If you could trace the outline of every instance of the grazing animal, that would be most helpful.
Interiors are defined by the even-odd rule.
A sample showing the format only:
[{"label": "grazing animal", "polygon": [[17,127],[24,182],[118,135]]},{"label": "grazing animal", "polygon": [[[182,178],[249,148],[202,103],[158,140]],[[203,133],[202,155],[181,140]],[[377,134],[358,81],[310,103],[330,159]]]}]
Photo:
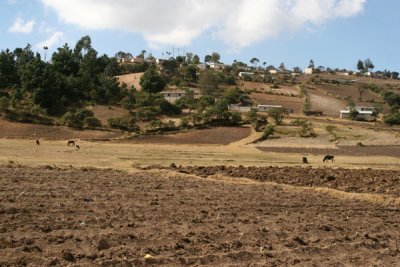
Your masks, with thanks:
[{"label": "grazing animal", "polygon": [[37,138],[36,141],[36,145],[38,145],[39,147],[40,143],[38,139]]},{"label": "grazing animal", "polygon": [[302,158],[303,164],[308,164],[309,163],[307,157],[304,157]]},{"label": "grazing animal", "polygon": [[324,160],[323,158],[323,162],[330,160],[331,160],[332,163],[334,160],[334,156],[332,155],[325,155]]},{"label": "grazing animal", "polygon": [[78,144],[77,144],[75,145],[76,149],[78,149],[79,151],[80,147]]},{"label": "grazing animal", "polygon": [[67,145],[68,146],[75,146],[76,144],[74,140],[68,140]]}]

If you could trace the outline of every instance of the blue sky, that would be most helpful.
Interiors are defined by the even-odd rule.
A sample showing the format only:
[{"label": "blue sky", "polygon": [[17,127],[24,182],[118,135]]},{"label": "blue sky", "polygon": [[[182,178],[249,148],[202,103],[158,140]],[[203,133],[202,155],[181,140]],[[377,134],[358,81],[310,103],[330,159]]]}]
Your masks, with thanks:
[{"label": "blue sky", "polygon": [[23,47],[29,42],[35,51],[43,52],[43,45],[49,46],[49,54],[67,42],[72,48],[82,36],[89,35],[92,39],[92,44],[99,53],[112,56],[120,50],[137,55],[143,48],[157,57],[162,57],[162,53],[175,49],[175,53],[191,52],[199,55],[201,59],[215,51],[221,54],[221,62],[230,63],[235,59],[248,63],[253,56],[277,67],[283,61],[288,69],[297,66],[302,68],[307,67],[309,60],[313,59],[316,65],[334,68],[356,69],[357,60],[370,58],[375,65],[375,70],[385,70],[400,71],[398,48],[400,39],[397,27],[400,23],[400,17],[396,14],[400,9],[400,1],[394,0],[167,0],[0,0],[0,49]]}]

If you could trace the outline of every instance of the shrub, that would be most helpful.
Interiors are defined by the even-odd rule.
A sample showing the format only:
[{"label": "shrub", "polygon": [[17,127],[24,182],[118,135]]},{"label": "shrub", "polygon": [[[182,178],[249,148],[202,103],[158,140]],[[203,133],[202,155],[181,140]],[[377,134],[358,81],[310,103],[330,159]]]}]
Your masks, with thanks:
[{"label": "shrub", "polygon": [[72,112],[66,112],[62,118],[62,123],[67,126],[70,127],[75,128],[82,129],[84,124],[83,121],[76,113]]},{"label": "shrub", "polygon": [[131,116],[128,115],[126,116],[114,118],[109,118],[108,121],[109,126],[112,128],[118,129],[126,131],[135,132],[139,131],[140,129],[135,123],[135,119]]},{"label": "shrub", "polygon": [[267,125],[267,126],[264,130],[262,135],[262,139],[268,139],[275,131],[275,127],[272,125]]},{"label": "shrub", "polygon": [[383,119],[384,123],[388,124],[389,125],[399,125],[400,123],[400,112],[395,112],[397,113],[391,113],[387,115],[385,115]]},{"label": "shrub", "polygon": [[99,119],[98,119],[93,116],[89,116],[84,119],[84,124],[88,127],[92,128],[97,127],[101,127],[102,125]]}]

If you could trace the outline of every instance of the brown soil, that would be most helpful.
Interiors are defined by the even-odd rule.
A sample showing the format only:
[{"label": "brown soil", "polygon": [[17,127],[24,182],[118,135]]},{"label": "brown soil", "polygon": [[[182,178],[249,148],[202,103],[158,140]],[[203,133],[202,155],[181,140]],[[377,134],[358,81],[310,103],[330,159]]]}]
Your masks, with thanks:
[{"label": "brown soil", "polygon": [[[17,167],[0,167],[0,178],[2,186],[0,193],[0,266],[40,266],[63,265],[94,266],[192,265],[237,266],[286,266],[290,265],[309,266],[397,266],[400,260],[399,243],[399,226],[400,216],[398,204],[382,204],[333,196],[316,190],[268,183],[248,182],[243,179],[226,180],[204,179],[168,171],[141,171],[131,174],[109,170],[39,168]],[[310,181],[329,180],[320,176],[321,169],[317,171],[297,169],[248,169],[240,172],[246,175],[259,175],[258,170],[268,177],[281,177],[288,183],[298,184],[298,177],[308,176]],[[350,179],[354,182],[365,175],[366,171],[347,172],[343,170],[334,170],[336,179],[330,183]],[[369,192],[371,187],[380,192],[382,179],[374,180],[372,174],[382,175],[389,178],[386,173],[370,173],[368,184],[356,183]],[[398,196],[398,191],[388,192]],[[399,176],[394,171],[391,177]]]},{"label": "brown soil", "polygon": [[128,111],[120,107],[110,106],[103,106],[97,105],[92,108],[95,117],[100,120],[103,126],[107,126],[108,124],[108,119],[111,118],[121,117],[128,114]]},{"label": "brown soil", "polygon": [[339,117],[340,115],[340,110],[345,108],[346,106],[346,101],[329,96],[323,94],[312,90],[309,90],[308,92],[310,96],[311,110],[318,111],[323,111],[323,114],[327,116],[335,117]]},{"label": "brown soil", "polygon": [[320,187],[334,189],[347,192],[358,193],[377,193],[381,194],[392,195],[396,197],[400,197],[400,187],[396,185],[400,182],[400,171],[390,170],[356,169],[346,169],[340,168],[336,169],[326,168],[281,167],[240,167],[223,166],[207,167],[199,166],[191,167],[187,167],[171,168],[183,173],[194,174],[205,178],[217,174],[219,174],[231,177],[246,178],[264,182],[267,181],[282,184],[287,184],[299,186]]},{"label": "brown soil", "polygon": [[122,133],[118,131],[107,131],[87,130],[81,131],[62,126],[52,126],[32,124],[17,123],[5,121],[0,119],[0,138],[16,138],[45,139],[105,139],[114,138],[122,135]]},{"label": "brown soil", "polygon": [[238,141],[250,135],[251,130],[250,128],[232,127],[218,127],[216,128],[207,129],[199,130],[194,130],[183,133],[170,134],[160,135],[148,135],[136,137],[128,141],[136,143],[145,143],[168,144],[207,144],[226,145],[233,142]]}]

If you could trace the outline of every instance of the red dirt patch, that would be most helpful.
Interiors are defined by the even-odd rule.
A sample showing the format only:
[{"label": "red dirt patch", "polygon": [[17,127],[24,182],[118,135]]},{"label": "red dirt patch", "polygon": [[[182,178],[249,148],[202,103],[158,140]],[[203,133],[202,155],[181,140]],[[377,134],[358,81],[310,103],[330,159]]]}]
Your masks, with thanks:
[{"label": "red dirt patch", "polygon": [[193,130],[183,133],[170,134],[160,135],[150,135],[140,136],[129,140],[136,143],[148,143],[171,144],[209,144],[226,145],[233,142],[238,141],[246,137],[250,134],[251,130],[250,128],[240,127],[219,127],[215,128],[198,130]]}]

